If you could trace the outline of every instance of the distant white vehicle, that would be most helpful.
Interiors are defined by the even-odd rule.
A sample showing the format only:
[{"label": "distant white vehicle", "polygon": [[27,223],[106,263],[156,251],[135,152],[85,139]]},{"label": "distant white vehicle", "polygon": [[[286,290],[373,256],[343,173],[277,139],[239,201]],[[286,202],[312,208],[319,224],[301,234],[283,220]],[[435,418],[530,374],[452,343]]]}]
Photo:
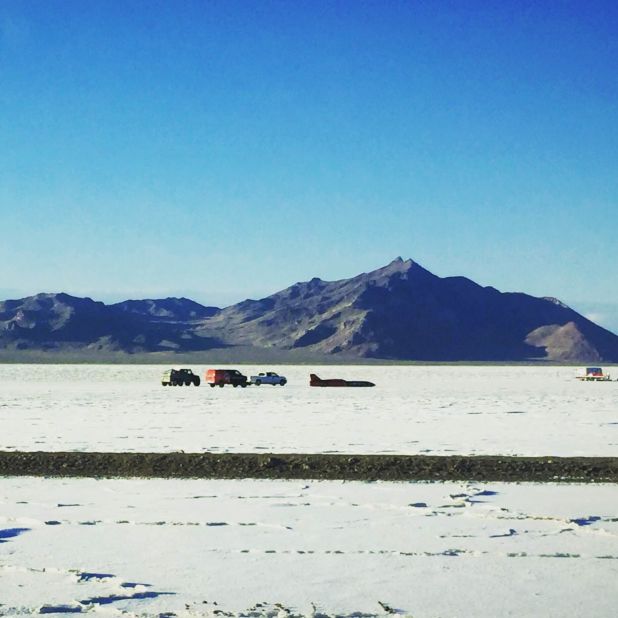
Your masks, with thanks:
[{"label": "distant white vehicle", "polygon": [[280,376],[274,372],[263,372],[256,375],[250,377],[250,382],[255,385],[259,386],[263,384],[267,384],[284,386],[287,382],[286,377]]}]

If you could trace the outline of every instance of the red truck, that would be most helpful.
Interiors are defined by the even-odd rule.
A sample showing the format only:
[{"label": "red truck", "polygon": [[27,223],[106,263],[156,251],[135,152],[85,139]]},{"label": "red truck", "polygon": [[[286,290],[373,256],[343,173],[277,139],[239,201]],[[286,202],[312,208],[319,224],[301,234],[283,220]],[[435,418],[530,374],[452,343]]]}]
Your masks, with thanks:
[{"label": "red truck", "polygon": [[227,384],[230,384],[234,387],[240,386],[243,388],[247,387],[248,378],[237,370],[235,369],[208,369],[205,373],[205,381],[212,387],[218,386],[222,387]]}]

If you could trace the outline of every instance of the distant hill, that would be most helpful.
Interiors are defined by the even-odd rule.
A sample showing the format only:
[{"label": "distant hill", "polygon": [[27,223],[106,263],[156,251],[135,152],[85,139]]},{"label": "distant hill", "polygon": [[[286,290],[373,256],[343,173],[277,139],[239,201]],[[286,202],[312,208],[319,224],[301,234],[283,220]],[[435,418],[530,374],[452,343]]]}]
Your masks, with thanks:
[{"label": "distant hill", "polygon": [[218,313],[220,309],[216,307],[206,307],[196,302],[186,298],[168,298],[164,299],[128,300],[110,306],[126,313],[134,314],[160,321],[190,321],[210,317]]},{"label": "distant hill", "polygon": [[269,359],[342,358],[433,361],[512,361],[545,360],[561,362],[618,362],[618,337],[593,323],[554,298],[539,298],[520,293],[502,293],[491,287],[482,287],[463,277],[437,277],[413,261],[398,258],[383,268],[348,279],[329,282],[317,278],[296,284],[261,300],[248,300],[223,309],[203,306],[189,299],[130,300],[111,305],[63,294],[42,294],[18,300],[0,302],[0,351],[52,351],[60,355],[70,350],[100,354],[108,352],[136,354],[170,352],[200,352],[226,349],[226,357],[242,360],[249,349]]},{"label": "distant hill", "polygon": [[0,349],[19,351],[26,350],[65,352],[78,350],[104,353],[115,352],[137,353],[169,351],[191,351],[223,346],[222,342],[195,335],[189,325],[188,318],[213,316],[212,308],[207,308],[187,299],[167,299],[159,301],[129,301],[109,306],[88,298],[78,298],[62,293],[55,294],[43,293],[22,299],[0,302]]}]

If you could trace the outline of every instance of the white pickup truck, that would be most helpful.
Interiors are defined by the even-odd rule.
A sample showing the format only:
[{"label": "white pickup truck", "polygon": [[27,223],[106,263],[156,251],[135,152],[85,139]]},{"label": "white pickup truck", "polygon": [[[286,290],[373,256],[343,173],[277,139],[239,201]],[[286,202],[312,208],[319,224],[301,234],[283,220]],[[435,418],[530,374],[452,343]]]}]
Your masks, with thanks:
[{"label": "white pickup truck", "polygon": [[278,385],[283,386],[287,383],[287,379],[283,376],[279,376],[276,372],[264,372],[257,375],[250,376],[250,380],[251,384],[258,386],[265,384]]}]

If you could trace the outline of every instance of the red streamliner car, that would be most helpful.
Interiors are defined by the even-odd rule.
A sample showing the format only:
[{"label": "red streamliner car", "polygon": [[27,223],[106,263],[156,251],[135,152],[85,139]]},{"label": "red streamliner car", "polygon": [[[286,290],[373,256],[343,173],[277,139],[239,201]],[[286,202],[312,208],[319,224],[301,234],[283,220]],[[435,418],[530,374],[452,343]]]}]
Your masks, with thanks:
[{"label": "red streamliner car", "polygon": [[352,381],[341,379],[321,379],[315,374],[310,374],[310,386],[323,387],[372,387],[376,385],[368,381]]}]

